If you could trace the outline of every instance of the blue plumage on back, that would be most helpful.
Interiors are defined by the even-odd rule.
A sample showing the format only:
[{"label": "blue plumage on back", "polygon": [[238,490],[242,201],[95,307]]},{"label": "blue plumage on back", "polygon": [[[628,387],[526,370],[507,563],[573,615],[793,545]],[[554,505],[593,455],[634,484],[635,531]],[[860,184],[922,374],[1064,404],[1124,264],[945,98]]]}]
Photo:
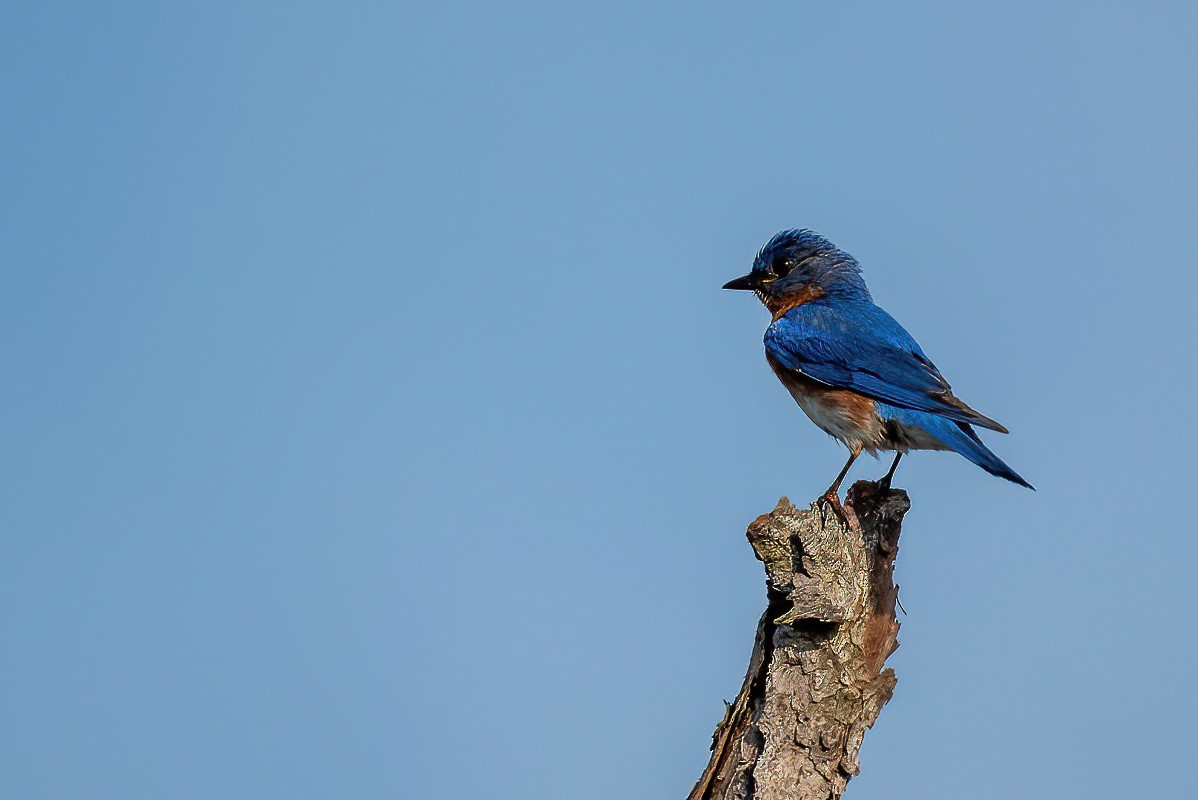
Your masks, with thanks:
[{"label": "blue plumage on back", "polygon": [[896,320],[873,302],[856,260],[821,236],[809,230],[792,230],[779,233],[759,251],[750,274],[728,283],[724,288],[754,290],[774,318],[765,335],[766,358],[790,393],[817,425],[846,444],[853,455],[827,494],[833,500],[840,483],[856,456],[863,451],[893,450],[899,454],[884,481],[888,482],[903,453],[917,449],[954,450],[989,472],[1025,486],[1031,486],[984,446],[970,426],[974,425],[1005,433],[1005,427],[967,406],[954,395],[949,384],[913,338]]}]

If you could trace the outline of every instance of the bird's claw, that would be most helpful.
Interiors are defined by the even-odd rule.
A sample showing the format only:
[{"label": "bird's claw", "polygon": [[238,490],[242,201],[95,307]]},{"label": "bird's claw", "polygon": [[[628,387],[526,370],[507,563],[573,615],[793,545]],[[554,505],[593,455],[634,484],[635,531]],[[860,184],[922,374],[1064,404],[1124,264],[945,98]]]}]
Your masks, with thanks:
[{"label": "bird's claw", "polygon": [[825,509],[830,509],[842,522],[847,523],[848,521],[847,515],[840,501],[838,494],[834,491],[830,490],[816,500],[815,505],[820,511],[821,515],[821,521],[826,523],[827,519],[824,515]]}]

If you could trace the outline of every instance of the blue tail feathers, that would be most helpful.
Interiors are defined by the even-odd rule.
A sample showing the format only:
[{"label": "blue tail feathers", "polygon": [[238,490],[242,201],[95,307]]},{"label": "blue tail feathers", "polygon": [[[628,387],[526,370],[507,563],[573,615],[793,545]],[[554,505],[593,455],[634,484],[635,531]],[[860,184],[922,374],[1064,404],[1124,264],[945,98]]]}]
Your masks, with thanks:
[{"label": "blue tail feathers", "polygon": [[1033,486],[1012,469],[984,444],[969,424],[955,421],[932,413],[884,406],[884,416],[907,425],[917,426],[933,436],[947,448],[961,455],[987,472],[1033,490]]},{"label": "blue tail feathers", "polygon": [[945,424],[937,426],[937,430],[931,432],[948,447],[989,473],[1030,489],[1034,491],[1034,487],[1011,468],[984,444],[968,424],[944,420]]}]

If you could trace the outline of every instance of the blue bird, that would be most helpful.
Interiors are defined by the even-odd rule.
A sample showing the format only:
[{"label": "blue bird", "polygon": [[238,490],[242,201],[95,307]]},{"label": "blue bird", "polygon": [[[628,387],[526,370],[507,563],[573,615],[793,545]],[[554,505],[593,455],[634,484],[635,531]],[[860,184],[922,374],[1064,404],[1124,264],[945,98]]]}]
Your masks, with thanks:
[{"label": "blue bird", "polygon": [[884,310],[874,304],[856,259],[813,231],[803,229],[778,232],[759,252],[749,274],[726,283],[724,289],[753,291],[773,316],[764,336],[767,362],[807,416],[821,429],[844,444],[851,452],[848,461],[822,498],[837,507],[840,484],[861,452],[895,451],[896,456],[882,483],[888,487],[902,456],[910,450],[951,450],[990,473],[1029,488],[1034,488],[983,444],[972,426],[1007,433],[1007,428],[964,404],[908,332]]}]

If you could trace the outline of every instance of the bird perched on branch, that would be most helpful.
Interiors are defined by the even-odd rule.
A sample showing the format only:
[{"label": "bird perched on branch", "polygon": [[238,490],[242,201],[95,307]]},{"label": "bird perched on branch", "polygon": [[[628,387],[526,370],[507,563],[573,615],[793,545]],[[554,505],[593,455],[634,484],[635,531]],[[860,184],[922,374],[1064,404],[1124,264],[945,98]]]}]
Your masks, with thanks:
[{"label": "bird perched on branch", "polygon": [[903,455],[910,450],[952,450],[992,474],[1029,488],[1034,488],[983,444],[972,426],[1008,433],[1002,425],[972,409],[953,394],[951,387],[910,334],[888,313],[874,304],[855,259],[815,232],[804,229],[779,232],[760,250],[749,274],[726,283],[723,289],[753,290],[773,316],[764,336],[767,362],[812,422],[848,447],[851,456],[823,498],[839,507],[838,489],[852,464],[862,452],[894,451],[896,456],[882,483],[888,486]]}]

